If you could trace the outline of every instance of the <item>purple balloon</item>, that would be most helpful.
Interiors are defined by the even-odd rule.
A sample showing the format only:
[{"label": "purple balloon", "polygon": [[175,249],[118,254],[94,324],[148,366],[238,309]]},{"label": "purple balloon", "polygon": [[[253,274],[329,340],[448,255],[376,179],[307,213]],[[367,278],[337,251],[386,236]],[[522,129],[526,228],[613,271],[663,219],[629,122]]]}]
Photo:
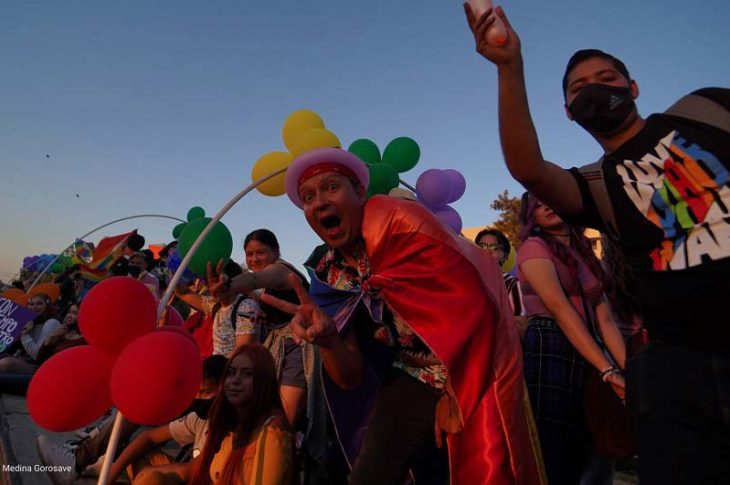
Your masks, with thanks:
[{"label": "purple balloon", "polygon": [[440,221],[441,221],[445,224],[452,229],[458,234],[461,232],[462,226],[462,221],[460,216],[456,210],[449,206],[444,206],[434,211],[434,213]]},{"label": "purple balloon", "polygon": [[462,197],[465,191],[466,187],[466,181],[463,175],[458,171],[454,169],[445,169],[444,171],[449,177],[451,181],[451,193],[447,203],[452,203],[456,201]]},{"label": "purple balloon", "polygon": [[422,173],[417,180],[416,187],[418,197],[426,206],[432,210],[446,205],[452,192],[451,181],[450,177],[442,170],[438,169],[429,169]]}]

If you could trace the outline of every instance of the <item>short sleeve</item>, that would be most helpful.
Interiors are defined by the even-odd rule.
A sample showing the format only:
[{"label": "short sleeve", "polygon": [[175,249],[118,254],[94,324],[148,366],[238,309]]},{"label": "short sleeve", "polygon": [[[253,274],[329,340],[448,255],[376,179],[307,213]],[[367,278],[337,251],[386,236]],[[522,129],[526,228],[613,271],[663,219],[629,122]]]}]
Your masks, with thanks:
[{"label": "short sleeve", "polygon": [[207,315],[212,315],[214,307],[217,301],[214,297],[210,296],[204,296],[201,296],[201,300],[202,306],[201,310]]},{"label": "short sleeve", "polygon": [[192,443],[195,441],[196,435],[195,431],[196,429],[196,420],[203,421],[193,412],[192,412],[180,418],[169,423],[169,430],[172,437],[179,445],[184,446]]},{"label": "short sleeve", "polygon": [[262,315],[262,311],[258,303],[254,300],[250,298],[245,298],[238,304],[236,319],[236,335],[249,335],[257,333],[257,328]]},{"label": "short sleeve", "polygon": [[552,260],[553,258],[549,249],[544,242],[540,238],[531,237],[524,242],[520,247],[517,254],[517,263],[519,265],[525,261],[532,259],[545,259]]},{"label": "short sleeve", "polygon": [[604,228],[603,222],[592,195],[587,181],[581,172],[579,168],[573,167],[569,171],[577,183],[580,192],[582,211],[578,214],[570,215],[559,213],[561,219],[568,223],[584,227],[591,227],[603,232]]}]

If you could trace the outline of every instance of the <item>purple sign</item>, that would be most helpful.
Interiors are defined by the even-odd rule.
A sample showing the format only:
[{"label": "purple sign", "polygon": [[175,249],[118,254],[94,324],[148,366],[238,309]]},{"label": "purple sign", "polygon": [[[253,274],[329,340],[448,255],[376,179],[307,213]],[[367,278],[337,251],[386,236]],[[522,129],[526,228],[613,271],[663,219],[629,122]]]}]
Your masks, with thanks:
[{"label": "purple sign", "polygon": [[4,351],[14,342],[19,338],[25,325],[35,317],[36,313],[28,309],[5,298],[0,297],[0,352]]}]

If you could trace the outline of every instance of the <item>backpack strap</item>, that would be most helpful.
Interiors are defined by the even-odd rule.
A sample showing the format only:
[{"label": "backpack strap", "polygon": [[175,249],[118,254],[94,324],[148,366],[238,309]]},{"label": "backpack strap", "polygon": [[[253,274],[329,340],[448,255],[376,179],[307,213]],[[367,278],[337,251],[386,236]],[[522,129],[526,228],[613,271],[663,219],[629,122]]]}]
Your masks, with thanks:
[{"label": "backpack strap", "polygon": [[619,233],[613,208],[605,181],[602,166],[603,156],[599,160],[593,163],[580,167],[579,170],[587,182],[589,189],[601,218],[605,227],[605,233],[615,240],[619,239]]},{"label": "backpack strap", "polygon": [[718,103],[708,98],[694,94],[690,94],[681,98],[673,105],[665,111],[665,114],[681,117],[709,125],[724,131],[730,133],[730,111]]},{"label": "backpack strap", "polygon": [[236,329],[236,325],[237,315],[238,309],[242,302],[243,302],[244,298],[242,295],[239,295],[235,303],[234,304],[230,314],[230,322],[231,326],[233,329],[235,334]]}]

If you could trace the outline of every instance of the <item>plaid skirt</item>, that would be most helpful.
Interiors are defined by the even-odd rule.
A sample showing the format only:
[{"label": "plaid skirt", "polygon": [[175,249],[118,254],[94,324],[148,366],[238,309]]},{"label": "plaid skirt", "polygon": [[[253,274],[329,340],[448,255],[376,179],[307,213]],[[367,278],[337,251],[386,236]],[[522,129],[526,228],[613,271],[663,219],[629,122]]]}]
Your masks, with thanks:
[{"label": "plaid skirt", "polygon": [[549,484],[579,484],[581,472],[586,460],[586,449],[590,442],[590,436],[585,423],[582,392],[585,361],[569,341],[553,318],[536,316],[529,319],[524,346],[524,375],[537,427]]}]

